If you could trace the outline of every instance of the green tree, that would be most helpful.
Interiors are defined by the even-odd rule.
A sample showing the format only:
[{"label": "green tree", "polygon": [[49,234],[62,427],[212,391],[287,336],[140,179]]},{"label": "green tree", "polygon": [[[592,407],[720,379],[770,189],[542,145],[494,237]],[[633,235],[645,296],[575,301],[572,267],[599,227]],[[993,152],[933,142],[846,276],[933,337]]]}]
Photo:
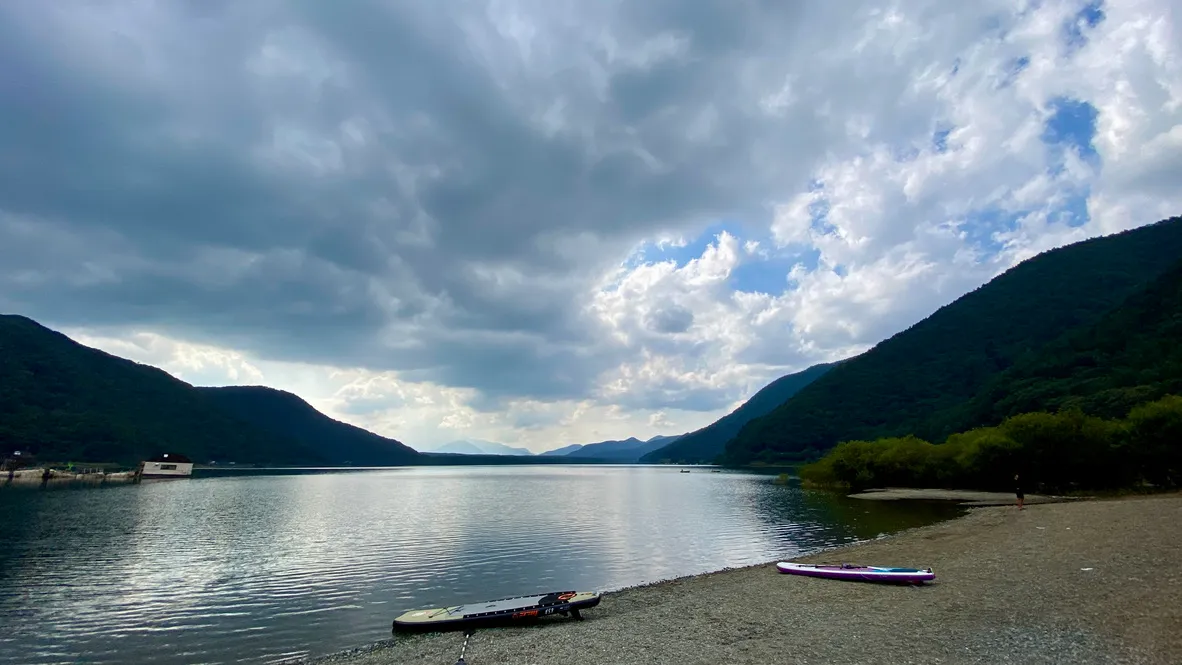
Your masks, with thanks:
[{"label": "green tree", "polygon": [[1021,471],[1028,480],[1040,484],[1046,491],[1061,491],[1078,487],[1096,487],[1119,486],[1128,479],[1119,469],[1117,450],[1119,430],[1117,423],[1086,415],[1076,408],[1059,413],[1031,413],[1010,417],[999,428],[1018,444],[1021,451],[1015,471]]},{"label": "green tree", "polygon": [[1168,395],[1159,400],[1133,408],[1126,419],[1127,452],[1138,475],[1153,484],[1172,488],[1182,485],[1182,396]]}]

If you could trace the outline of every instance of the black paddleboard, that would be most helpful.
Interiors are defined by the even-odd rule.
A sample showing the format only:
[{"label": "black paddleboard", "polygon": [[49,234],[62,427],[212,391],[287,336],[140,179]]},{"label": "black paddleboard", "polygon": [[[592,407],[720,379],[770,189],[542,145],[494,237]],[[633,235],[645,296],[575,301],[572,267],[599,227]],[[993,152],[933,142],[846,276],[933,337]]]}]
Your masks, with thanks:
[{"label": "black paddleboard", "polygon": [[393,631],[420,630],[441,630],[493,622],[510,622],[547,616],[555,614],[571,615],[580,620],[579,611],[599,604],[601,598],[598,592],[561,591],[493,600],[445,607],[411,610],[399,615],[393,622]]}]

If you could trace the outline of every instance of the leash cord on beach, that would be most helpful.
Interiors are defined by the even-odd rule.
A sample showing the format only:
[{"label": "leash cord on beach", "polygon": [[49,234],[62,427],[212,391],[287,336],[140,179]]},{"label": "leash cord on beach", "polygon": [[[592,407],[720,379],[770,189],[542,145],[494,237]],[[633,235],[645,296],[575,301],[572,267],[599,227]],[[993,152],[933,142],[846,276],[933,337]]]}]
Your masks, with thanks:
[{"label": "leash cord on beach", "polygon": [[469,630],[464,632],[464,641],[461,649],[461,653],[456,665],[466,665],[466,662],[464,656],[468,643],[469,639],[473,633],[473,631]]}]

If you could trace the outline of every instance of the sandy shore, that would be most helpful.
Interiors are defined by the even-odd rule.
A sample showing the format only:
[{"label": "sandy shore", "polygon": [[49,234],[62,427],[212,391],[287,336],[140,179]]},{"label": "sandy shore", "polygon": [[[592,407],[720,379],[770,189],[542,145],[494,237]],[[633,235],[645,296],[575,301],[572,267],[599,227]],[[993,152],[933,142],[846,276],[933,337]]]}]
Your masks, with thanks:
[{"label": "sandy shore", "polygon": [[[518,665],[562,662],[716,664],[724,663],[791,664],[1001,664],[1182,663],[1182,494],[1165,496],[1033,505],[1020,512],[1014,507],[975,508],[964,518],[798,559],[807,562],[843,562],[934,567],[936,581],[920,588],[813,579],[777,574],[773,564],[720,572],[606,594],[599,607],[584,611],[585,622],[554,618],[530,626],[477,630],[468,645],[468,665]],[[453,665],[464,637],[458,631],[397,638],[361,651],[318,661],[359,665]]]},{"label": "sandy shore", "polygon": [[[869,490],[849,495],[852,498],[867,500],[945,500],[958,502],[967,506],[1007,506],[1016,504],[1016,495],[1011,492],[992,492],[982,491],[910,488],[885,488]],[[1035,494],[1027,494],[1024,498],[1025,505],[1074,501],[1081,500],[1077,498]]]}]

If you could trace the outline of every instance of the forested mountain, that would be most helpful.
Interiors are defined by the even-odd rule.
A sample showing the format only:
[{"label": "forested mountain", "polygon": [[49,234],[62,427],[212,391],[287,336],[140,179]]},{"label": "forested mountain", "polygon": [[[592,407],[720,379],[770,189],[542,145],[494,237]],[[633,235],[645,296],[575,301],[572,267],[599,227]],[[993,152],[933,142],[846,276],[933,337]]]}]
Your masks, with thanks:
[{"label": "forested mountain", "polygon": [[822,376],[834,366],[831,362],[812,366],[802,371],[780,377],[755,393],[750,399],[729,414],[705,427],[682,436],[672,443],[645,455],[639,460],[643,463],[657,463],[665,461],[677,463],[711,463],[724,451],[726,443],[735,436],[746,423],[773,410],[810,383]]},{"label": "forested mountain", "polygon": [[727,445],[724,460],[727,464],[814,458],[844,439],[868,440],[912,434],[928,440],[939,440],[956,429],[957,415],[996,376],[1065,333],[1094,324],[1138,290],[1142,289],[1169,270],[1182,254],[1182,218],[1172,218],[1145,227],[1075,243],[1030,258],[861,355],[840,364],[769,413],[746,424]]},{"label": "forested mountain", "polygon": [[1163,489],[1182,485],[1182,338],[1182,263],[1179,259],[1174,268],[1090,326],[1071,331],[994,377],[950,422],[959,422],[961,432],[931,443],[915,437],[891,437],[868,441],[849,440],[838,445],[819,461],[801,468],[801,477],[811,484],[844,486],[852,490],[880,486],[955,487],[982,489],[1010,489],[1014,472],[1021,470],[1031,487],[1047,491],[1118,489],[1148,483]]},{"label": "forested mountain", "polygon": [[413,464],[420,460],[420,453],[396,440],[380,436],[367,430],[333,419],[318,411],[301,398],[291,393],[260,386],[196,387],[195,389],[223,410],[253,424],[270,435],[296,440],[332,465],[347,464],[355,466],[379,466]]},{"label": "forested mountain", "polygon": [[202,463],[212,460],[267,464],[324,464],[327,458],[294,438],[272,435],[222,410],[189,385],[159,369],[120,358],[80,344],[25,317],[0,314],[0,449],[29,450],[45,461],[116,462],[132,465],[163,452],[178,452]]},{"label": "forested mountain", "polygon": [[1087,414],[1107,418],[1123,418],[1134,406],[1156,400],[1168,394],[1182,394],[1182,262],[1181,258],[1172,269],[1092,325],[1066,334],[1038,351],[1020,359],[1011,367],[993,378],[964,408],[952,413],[944,429],[961,430],[995,424],[1010,416],[1035,411],[1054,411],[1077,408]]}]

